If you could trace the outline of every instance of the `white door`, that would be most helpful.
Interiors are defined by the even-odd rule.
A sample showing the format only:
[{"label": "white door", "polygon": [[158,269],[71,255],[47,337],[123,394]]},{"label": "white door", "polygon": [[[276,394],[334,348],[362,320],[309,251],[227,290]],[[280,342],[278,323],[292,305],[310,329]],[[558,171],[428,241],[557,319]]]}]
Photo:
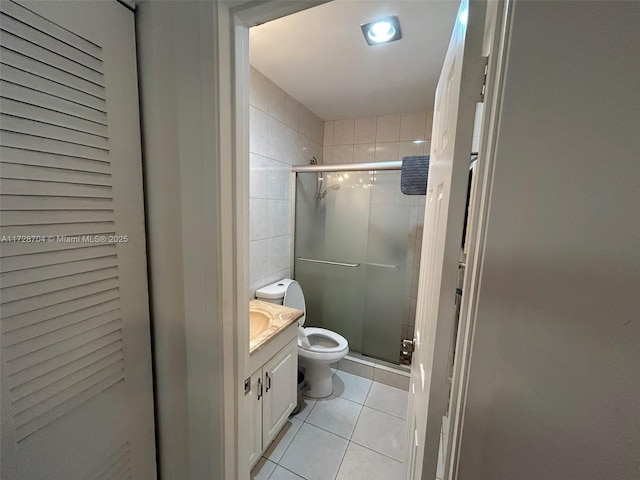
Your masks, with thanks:
[{"label": "white door", "polygon": [[156,477],[148,301],[134,25],[133,13],[115,1],[87,2],[31,2],[2,0],[0,8],[0,163],[0,273],[2,478],[9,480],[152,479]]},{"label": "white door", "polygon": [[435,479],[442,420],[446,412],[450,388],[448,381],[450,347],[453,330],[457,274],[464,219],[475,109],[481,93],[484,64],[481,52],[485,15],[485,3],[464,0],[461,4],[436,92],[425,215],[416,320],[415,351],[413,358],[410,390],[408,444],[405,477],[411,479]]},{"label": "white door", "polygon": [[297,404],[297,373],[298,369],[297,356],[297,340],[294,340],[263,366],[263,385],[264,389],[263,406],[263,446],[268,445],[278,433]]}]

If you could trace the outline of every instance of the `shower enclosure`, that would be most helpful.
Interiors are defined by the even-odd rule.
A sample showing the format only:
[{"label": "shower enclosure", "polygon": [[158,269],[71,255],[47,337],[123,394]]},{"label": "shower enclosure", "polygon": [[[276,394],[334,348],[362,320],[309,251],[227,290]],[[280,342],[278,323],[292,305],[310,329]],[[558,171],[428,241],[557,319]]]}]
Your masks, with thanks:
[{"label": "shower enclosure", "polygon": [[306,325],[328,328],[344,336],[349,342],[350,350],[382,360],[399,363],[402,336],[413,337],[419,259],[424,211],[424,196],[406,196],[400,192],[400,162],[384,162],[375,164],[325,165],[294,167],[295,183],[295,215],[294,276],[304,289],[307,307]]}]

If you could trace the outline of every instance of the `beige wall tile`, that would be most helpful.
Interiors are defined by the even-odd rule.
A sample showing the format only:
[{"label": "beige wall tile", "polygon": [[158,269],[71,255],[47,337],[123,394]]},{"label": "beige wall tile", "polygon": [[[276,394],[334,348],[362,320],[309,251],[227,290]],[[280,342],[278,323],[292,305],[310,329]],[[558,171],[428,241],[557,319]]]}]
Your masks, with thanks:
[{"label": "beige wall tile", "polygon": [[269,149],[269,116],[261,110],[256,107],[250,107],[250,152],[268,157]]},{"label": "beige wall tile", "polygon": [[377,116],[376,139],[376,143],[389,142],[398,142],[400,137],[400,132],[401,114],[395,114],[391,115]]},{"label": "beige wall tile", "polygon": [[424,138],[429,140],[432,139],[433,118],[433,111],[429,111],[428,113],[427,111],[426,127],[425,136]]},{"label": "beige wall tile", "polygon": [[267,249],[268,239],[250,241],[250,268],[252,280],[262,278],[268,274],[267,262],[268,264],[267,255]]},{"label": "beige wall tile", "polygon": [[269,88],[268,113],[273,117],[283,122],[285,121],[285,93],[282,89],[272,82],[269,82]]},{"label": "beige wall tile", "polygon": [[291,200],[290,164],[308,164],[313,155],[322,163],[323,121],[252,67],[251,72],[250,107],[250,240],[250,293],[263,286],[291,275]]},{"label": "beige wall tile", "polygon": [[425,140],[417,140],[421,143],[414,143],[414,141],[400,142],[399,145],[399,158],[400,160],[407,156],[424,155]]},{"label": "beige wall tile", "polygon": [[399,159],[399,142],[390,142],[388,143],[376,143],[375,150],[374,162],[389,161],[395,161]]},{"label": "beige wall tile", "polygon": [[423,112],[413,113],[403,113],[401,116],[400,141],[421,140],[425,139],[427,111]]},{"label": "beige wall tile", "polygon": [[250,74],[250,104],[266,113],[268,109],[268,88],[270,83],[266,77],[255,68],[251,67]]},{"label": "beige wall tile", "polygon": [[354,144],[371,143],[376,143],[376,133],[377,117],[362,117],[360,118],[355,118]]},{"label": "beige wall tile", "polygon": [[353,161],[355,163],[367,163],[374,162],[375,156],[375,144],[371,143],[367,144],[354,144]]},{"label": "beige wall tile", "polygon": [[299,110],[300,106],[298,102],[292,97],[285,93],[285,119],[284,121],[286,125],[296,130],[298,129],[298,122]]},{"label": "beige wall tile", "polygon": [[258,240],[268,238],[268,222],[267,218],[268,212],[268,199],[262,199],[252,198],[250,201],[250,240]]},{"label": "beige wall tile", "polygon": [[424,150],[424,154],[426,155],[430,155],[431,147],[431,140],[427,139],[426,141],[425,139]]},{"label": "beige wall tile", "polygon": [[323,143],[324,131],[324,122],[318,117],[312,114],[312,118],[311,139],[315,142],[321,144]]},{"label": "beige wall tile", "polygon": [[352,144],[348,145],[335,145],[333,152],[333,163],[336,164],[353,163],[354,153],[354,148]]},{"label": "beige wall tile", "polygon": [[324,126],[323,145],[333,145],[334,143],[334,128],[335,122],[333,121],[326,121],[325,123],[324,121]]},{"label": "beige wall tile", "polygon": [[270,272],[280,271],[289,267],[290,263],[291,245],[291,235],[286,235],[270,238],[267,241],[267,271]]},{"label": "beige wall tile", "polygon": [[250,198],[268,198],[268,183],[264,181],[264,180],[268,174],[269,159],[256,154],[250,153]]},{"label": "beige wall tile", "polygon": [[311,118],[310,111],[304,107],[301,103],[298,112],[298,132],[310,138],[311,126]]},{"label": "beige wall tile", "polygon": [[287,200],[267,200],[267,238],[292,234],[291,233],[291,202]]},{"label": "beige wall tile", "polygon": [[322,162],[324,164],[333,164],[333,151],[334,147],[333,146],[325,145],[322,150],[322,157],[323,155]]},{"label": "beige wall tile", "polygon": [[348,119],[344,120],[339,120],[335,121],[334,126],[334,138],[333,145],[353,145],[354,141],[354,127],[355,123],[354,119]]}]

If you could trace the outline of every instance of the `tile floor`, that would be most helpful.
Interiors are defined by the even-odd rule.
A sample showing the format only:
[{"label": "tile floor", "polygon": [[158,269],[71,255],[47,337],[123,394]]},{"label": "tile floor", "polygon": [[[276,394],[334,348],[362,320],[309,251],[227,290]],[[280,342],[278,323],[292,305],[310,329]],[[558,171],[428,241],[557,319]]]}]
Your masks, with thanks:
[{"label": "tile floor", "polygon": [[326,399],[305,399],[305,405],[299,413],[290,419],[250,474],[252,480],[401,480],[403,473],[408,392],[339,370],[334,373],[334,394]]}]

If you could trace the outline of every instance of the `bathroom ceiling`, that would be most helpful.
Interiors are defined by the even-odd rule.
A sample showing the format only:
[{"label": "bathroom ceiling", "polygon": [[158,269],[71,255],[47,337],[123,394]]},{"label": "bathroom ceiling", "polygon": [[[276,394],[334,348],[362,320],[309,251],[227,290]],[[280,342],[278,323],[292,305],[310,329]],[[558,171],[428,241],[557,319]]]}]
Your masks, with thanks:
[{"label": "bathroom ceiling", "polygon": [[[459,3],[455,1],[409,0],[382,1],[366,0],[335,0],[330,2],[250,29],[250,48],[251,64],[288,93],[324,120],[427,110],[432,108],[437,82],[453,27]],[[403,39],[387,44],[368,46],[359,25],[380,17],[394,14],[399,15]]]}]

